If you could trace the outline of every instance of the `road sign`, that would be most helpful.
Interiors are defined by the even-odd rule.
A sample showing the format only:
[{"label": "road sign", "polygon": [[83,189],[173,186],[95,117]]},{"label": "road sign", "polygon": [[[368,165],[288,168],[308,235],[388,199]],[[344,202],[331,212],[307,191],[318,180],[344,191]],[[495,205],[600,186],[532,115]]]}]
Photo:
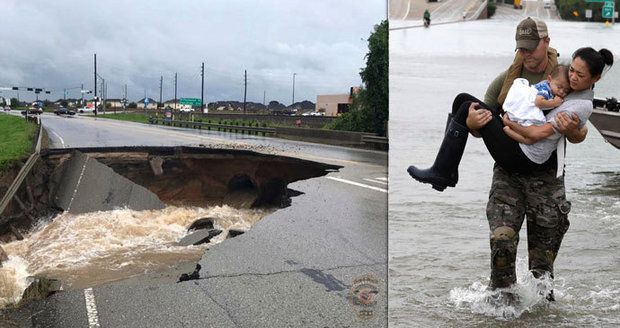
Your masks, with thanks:
[{"label": "road sign", "polygon": [[197,98],[181,98],[180,100],[180,104],[182,105],[199,106],[201,105],[201,99]]},{"label": "road sign", "polygon": [[608,0],[585,0],[586,3],[600,3],[605,2]]},{"label": "road sign", "polygon": [[602,9],[602,17],[605,18],[613,18],[614,10],[614,3],[612,2],[605,2],[605,3]]}]

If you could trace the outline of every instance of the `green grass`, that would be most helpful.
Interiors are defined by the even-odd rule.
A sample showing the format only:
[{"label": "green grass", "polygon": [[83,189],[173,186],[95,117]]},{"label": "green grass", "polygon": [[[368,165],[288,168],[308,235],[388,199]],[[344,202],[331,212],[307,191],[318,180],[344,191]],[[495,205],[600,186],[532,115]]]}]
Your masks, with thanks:
[{"label": "green grass", "polygon": [[148,123],[148,121],[149,115],[148,115],[141,113],[119,113],[113,114],[108,111],[109,114],[101,115],[101,117],[110,119],[114,119],[128,121],[143,123]]},{"label": "green grass", "polygon": [[1,172],[26,159],[31,152],[33,145],[33,140],[36,133],[37,125],[28,122],[21,117],[8,115],[0,114],[0,172]]}]

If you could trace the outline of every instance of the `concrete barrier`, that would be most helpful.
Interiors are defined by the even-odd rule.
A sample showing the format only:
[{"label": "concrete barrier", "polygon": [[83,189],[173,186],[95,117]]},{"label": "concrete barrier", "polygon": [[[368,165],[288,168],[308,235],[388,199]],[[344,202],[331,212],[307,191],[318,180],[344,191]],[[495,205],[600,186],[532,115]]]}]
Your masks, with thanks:
[{"label": "concrete barrier", "polygon": [[136,210],[157,209],[163,209],[165,206],[156,195],[145,188],[116,173],[109,167],[100,163],[82,152],[74,151],[71,158],[63,164],[55,173],[53,179],[58,187],[52,193],[52,200],[55,206],[63,210],[76,214],[97,211],[113,210],[114,208],[125,207]]}]

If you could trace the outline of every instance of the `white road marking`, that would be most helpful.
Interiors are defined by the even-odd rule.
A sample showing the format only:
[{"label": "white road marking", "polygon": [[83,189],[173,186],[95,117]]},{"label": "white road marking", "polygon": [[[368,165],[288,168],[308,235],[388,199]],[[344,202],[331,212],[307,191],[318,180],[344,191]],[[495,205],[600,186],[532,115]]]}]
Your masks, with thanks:
[{"label": "white road marking", "polygon": [[96,307],[94,294],[92,288],[88,288],[84,290],[84,294],[86,303],[86,307],[89,325],[89,328],[101,327],[99,323],[97,309]]},{"label": "white road marking", "polygon": [[388,180],[388,178],[386,177],[376,177],[378,178],[374,178],[377,180],[387,182]]},{"label": "white road marking", "polygon": [[374,179],[364,178],[363,179],[363,180],[375,183],[386,185],[388,185],[388,183],[384,181],[379,181]]},{"label": "white road marking", "polygon": [[389,192],[385,189],[384,189],[368,185],[359,183],[352,181],[340,178],[334,177],[325,177],[328,179],[357,186],[369,189],[386,193]]},{"label": "white road marking", "polygon": [[65,143],[62,137],[58,134],[52,130],[50,130],[60,141],[62,145],[63,148],[67,148],[65,146]]}]

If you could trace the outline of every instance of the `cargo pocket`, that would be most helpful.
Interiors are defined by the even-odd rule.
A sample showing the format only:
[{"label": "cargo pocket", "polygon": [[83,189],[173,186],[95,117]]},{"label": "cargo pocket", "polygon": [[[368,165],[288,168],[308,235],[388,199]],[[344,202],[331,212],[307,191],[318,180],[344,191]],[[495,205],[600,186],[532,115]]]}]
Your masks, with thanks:
[{"label": "cargo pocket", "polygon": [[491,228],[508,224],[513,225],[515,220],[518,220],[519,214],[517,208],[517,198],[499,193],[494,193],[490,198],[486,208],[487,218],[489,220]]},{"label": "cargo pocket", "polygon": [[541,204],[537,210],[535,215],[536,219],[535,223],[540,226],[547,228],[553,228],[565,220],[567,220],[567,216],[571,209],[571,203],[565,199],[561,199],[556,201],[556,203],[545,203]]}]

